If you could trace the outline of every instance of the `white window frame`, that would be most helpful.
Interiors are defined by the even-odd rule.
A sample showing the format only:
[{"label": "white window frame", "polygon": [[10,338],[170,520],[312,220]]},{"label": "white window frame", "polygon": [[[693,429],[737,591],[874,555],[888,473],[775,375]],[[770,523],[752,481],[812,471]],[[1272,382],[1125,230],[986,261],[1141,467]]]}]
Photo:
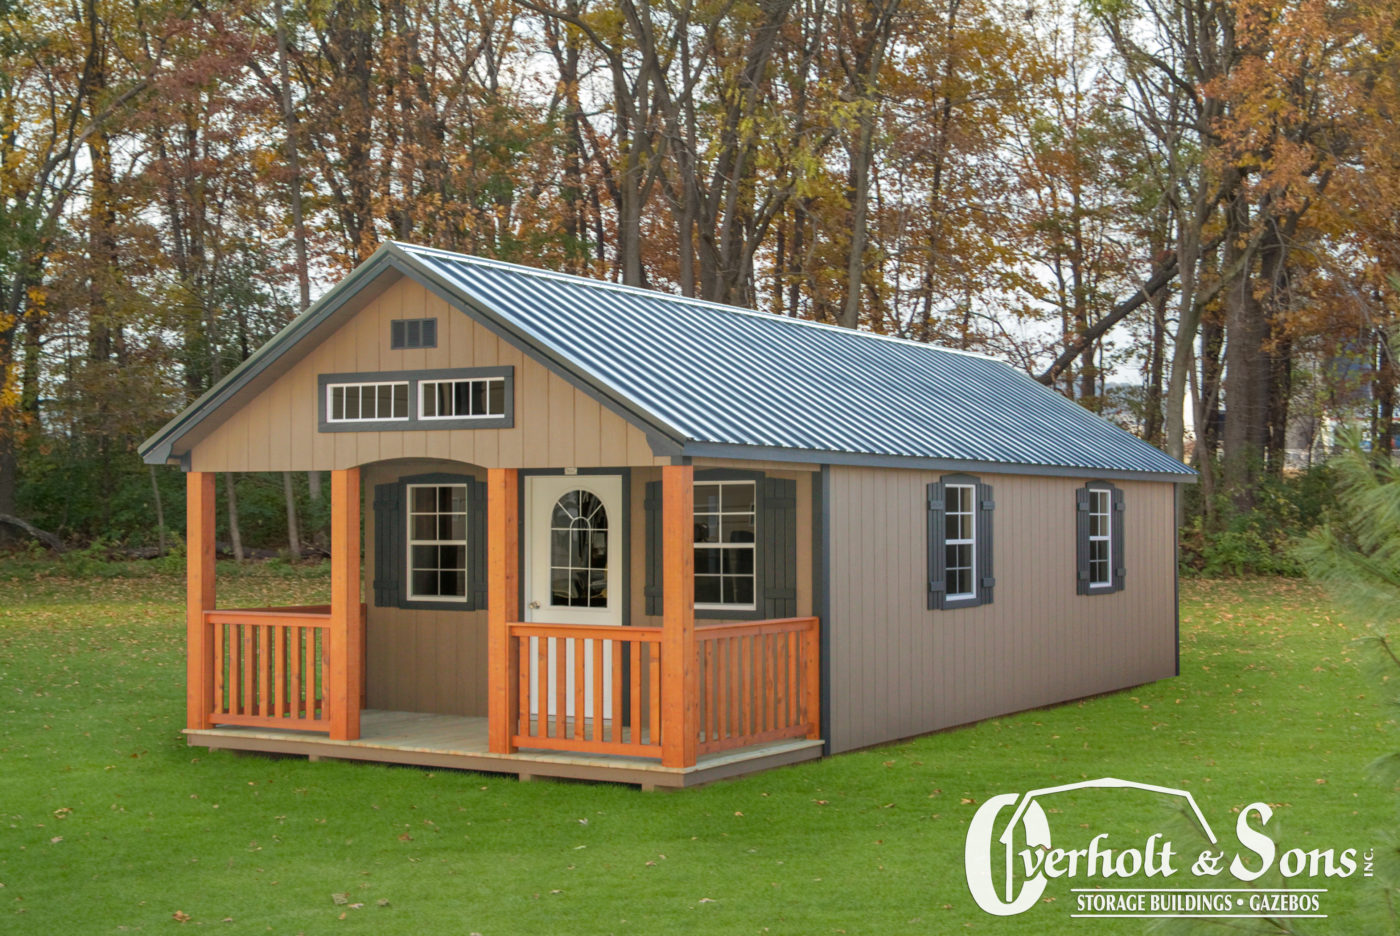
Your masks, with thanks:
[{"label": "white window frame", "polygon": [[[949,564],[949,547],[966,545],[970,548],[969,583],[972,590],[965,592],[945,592],[945,601],[963,600],[975,598],[977,594],[977,490],[976,485],[952,483],[945,485],[944,510],[945,514],[944,561],[944,576],[946,585],[948,571],[963,568]],[[954,516],[966,516],[969,537],[953,539],[946,536],[946,519]],[[966,510],[950,510],[951,498],[947,495],[956,490],[966,491]]]},{"label": "white window frame", "polygon": [[[1113,582],[1112,521],[1112,490],[1105,488],[1089,488],[1089,521],[1088,548],[1089,588],[1110,588]],[[1100,581],[1094,579],[1093,543],[1104,542],[1104,561],[1105,577]],[[1101,528],[1104,532],[1100,536],[1092,533],[1095,516],[1101,517]],[[1102,510],[1097,509],[1101,502]]]},{"label": "white window frame", "polygon": [[[460,603],[465,604],[471,599],[469,543],[470,515],[470,493],[465,483],[428,483],[405,485],[404,512],[406,520],[405,579],[404,594],[408,600]],[[413,534],[414,517],[428,515],[413,509],[415,490],[425,488],[440,489],[444,487],[462,488],[463,494],[463,536],[461,540],[415,539]],[[460,596],[435,594],[427,595],[415,593],[413,579],[413,549],[415,545],[430,546],[461,546],[463,559],[461,568],[464,586],[464,594]],[[442,511],[436,507],[436,496],[433,517],[442,517]]]},{"label": "white window frame", "polygon": [[[697,602],[693,605],[696,610],[717,611],[755,611],[758,606],[758,567],[759,555],[757,550],[758,510],[758,483],[754,480],[701,480],[695,482],[695,486],[715,486],[720,488],[719,510],[715,512],[693,510],[692,516],[700,515],[721,517],[728,516],[748,516],[752,518],[755,534],[754,542],[748,543],[693,542],[692,549],[750,549],[753,557],[752,572],[748,575],[753,581],[754,601],[747,603]],[[723,488],[727,486],[736,487],[745,484],[753,489],[752,511],[724,511],[724,497]],[[744,578],[741,574],[721,573],[721,598],[723,594],[723,578]],[[721,571],[725,564],[721,560]]]},{"label": "white window frame", "polygon": [[[418,417],[420,421],[428,422],[440,420],[474,420],[499,419],[505,415],[506,385],[505,377],[489,377],[421,379],[418,383]],[[448,398],[455,400],[455,385],[480,383],[486,385],[485,396],[489,412],[467,414],[450,413],[446,414],[439,412],[433,415],[426,414],[429,393],[433,395],[436,409],[437,388],[443,384],[454,385],[454,391]],[[499,385],[503,411],[489,413],[492,384]]]},{"label": "white window frame", "polygon": [[[379,388],[386,387],[394,388],[401,386],[405,388],[406,398],[411,392],[410,381],[367,381],[360,382],[326,383],[325,418],[327,424],[398,422],[409,422],[411,414],[411,403],[406,402],[405,413],[401,416],[377,416],[377,393]],[[360,416],[335,418],[334,397],[336,390],[346,391],[354,389],[360,396]],[[376,415],[367,417],[363,415],[363,390],[368,386],[376,389]],[[346,408],[342,399],[342,413]]]}]

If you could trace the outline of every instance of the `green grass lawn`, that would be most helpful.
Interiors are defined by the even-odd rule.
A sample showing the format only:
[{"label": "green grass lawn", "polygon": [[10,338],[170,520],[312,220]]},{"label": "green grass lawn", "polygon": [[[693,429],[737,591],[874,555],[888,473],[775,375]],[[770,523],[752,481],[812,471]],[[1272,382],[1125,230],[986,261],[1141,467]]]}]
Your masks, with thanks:
[{"label": "green grass lawn", "polygon": [[[704,932],[751,933],[1143,932],[1143,921],[1072,921],[1070,883],[1052,880],[1044,904],[1018,917],[995,919],[975,906],[963,881],[964,834],[976,806],[990,796],[1107,775],[1191,790],[1228,845],[1237,808],[1259,799],[1276,805],[1273,831],[1281,849],[1380,845],[1376,829],[1394,825],[1394,792],[1368,779],[1365,764],[1398,744],[1374,684],[1358,668],[1357,627],[1340,620],[1317,589],[1294,581],[1183,583],[1181,678],[691,791],[644,794],[630,787],[549,781],[531,783],[472,773],[213,753],[183,744],[183,583],[173,575],[74,578],[0,566],[0,932],[53,934],[164,931],[201,924],[218,932],[567,934]],[[1097,791],[1056,802],[1052,822],[1144,837],[1174,820],[1162,807]],[[273,566],[221,577],[221,604],[290,603],[320,598],[326,585],[319,574]],[[1371,885],[1357,878],[1329,884],[1326,921],[1309,921],[1311,932],[1362,933]]]}]

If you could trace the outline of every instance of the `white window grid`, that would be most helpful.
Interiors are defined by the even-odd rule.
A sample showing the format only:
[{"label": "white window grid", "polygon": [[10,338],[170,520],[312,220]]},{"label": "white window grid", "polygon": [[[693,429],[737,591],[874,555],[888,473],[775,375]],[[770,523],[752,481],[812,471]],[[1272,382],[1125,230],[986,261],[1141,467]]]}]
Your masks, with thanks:
[{"label": "white window grid", "polygon": [[[419,420],[433,420],[499,417],[505,414],[505,378],[501,377],[420,380],[418,398]],[[465,399],[467,412],[459,412],[457,387],[468,384]],[[471,385],[481,385],[480,397],[483,404],[480,411],[475,411],[476,387]],[[441,388],[448,388],[445,394],[441,392]]]},{"label": "white window grid", "polygon": [[[406,380],[389,382],[339,383],[326,384],[326,422],[333,423],[408,421],[410,416],[408,406],[409,384]],[[380,414],[381,405],[386,401],[383,391],[387,391],[388,414]],[[349,416],[352,399],[355,416]],[[402,394],[395,392],[402,387]]]},{"label": "white window grid", "polygon": [[1103,489],[1091,489],[1089,493],[1090,500],[1088,550],[1089,566],[1089,587],[1094,588],[1108,587],[1112,584],[1111,561],[1111,492]]},{"label": "white window grid", "polygon": [[[407,550],[405,560],[407,564],[407,594],[410,599],[421,600],[467,602],[466,583],[468,561],[467,556],[468,545],[465,534],[467,524],[466,485],[456,484],[441,485],[437,484],[415,485],[406,485]],[[443,570],[440,566],[432,571],[453,571],[461,574],[465,592],[461,595],[443,595],[440,591],[432,593],[417,593],[414,587],[414,546],[461,546],[461,565],[450,570]],[[439,536],[432,539],[414,537],[415,517],[432,516],[434,520],[434,530],[440,533],[441,527],[440,519],[445,515],[454,515],[459,511],[442,511],[439,491],[445,487],[461,490],[463,525],[464,537],[444,539]],[[425,488],[434,491],[434,508],[429,511],[415,510],[414,491]]]},{"label": "white window grid", "polygon": [[[714,512],[695,510],[697,516],[716,516],[722,522],[724,517],[748,517],[756,532],[757,484],[753,481],[698,481],[696,486],[705,485],[719,488],[719,510]],[[721,579],[721,596],[723,592],[723,580],[747,578],[752,582],[754,600],[748,603],[696,602],[694,608],[701,610],[720,610],[749,611],[757,609],[757,582],[756,577],[757,561],[756,542],[742,543],[708,542],[695,541],[695,549],[748,550],[752,555],[751,572],[746,574],[723,572],[714,577]],[[747,486],[753,491],[749,499],[750,507],[742,510],[725,510],[725,489]],[[722,558],[721,571],[726,566]]]},{"label": "white window grid", "polygon": [[[976,597],[976,562],[975,485],[950,484],[945,487],[945,599],[963,599]],[[951,586],[960,579],[963,571],[967,573],[967,588],[962,591]]]}]

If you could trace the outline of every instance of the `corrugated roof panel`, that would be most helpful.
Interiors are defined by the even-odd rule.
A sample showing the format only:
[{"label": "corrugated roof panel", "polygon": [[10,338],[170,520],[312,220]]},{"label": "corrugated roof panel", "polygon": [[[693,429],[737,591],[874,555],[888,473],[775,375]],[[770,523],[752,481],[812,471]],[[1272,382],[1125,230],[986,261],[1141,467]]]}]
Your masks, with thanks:
[{"label": "corrugated roof panel", "polygon": [[1004,362],[932,346],[399,243],[399,248],[445,284],[461,290],[529,339],[694,442],[876,455],[1189,475],[1190,470],[1152,446],[1096,416]]}]

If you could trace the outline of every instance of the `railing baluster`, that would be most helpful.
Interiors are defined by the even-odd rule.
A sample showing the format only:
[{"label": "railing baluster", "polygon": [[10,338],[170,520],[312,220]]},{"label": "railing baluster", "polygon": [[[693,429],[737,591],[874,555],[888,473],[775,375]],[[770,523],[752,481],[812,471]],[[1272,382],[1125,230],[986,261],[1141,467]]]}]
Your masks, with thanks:
[{"label": "railing baluster", "polygon": [[574,723],[573,738],[581,740],[585,738],[585,722],[586,718],[585,697],[586,676],[585,671],[585,639],[575,639],[568,641],[574,657]]},{"label": "railing baluster", "polygon": [[[640,742],[643,736],[642,707],[643,703],[642,676],[642,644],[637,641],[630,641],[629,653],[630,683],[630,713],[629,722],[633,742]],[[647,730],[651,743],[655,743],[658,735],[655,725],[647,725]]]},{"label": "railing baluster", "polygon": [[604,698],[604,640],[595,638],[591,640],[593,677],[591,698],[593,715],[591,740],[598,741],[604,740],[604,729],[606,717],[606,708]]},{"label": "railing baluster", "polygon": [[[623,695],[623,647],[624,641],[620,639],[609,640],[611,648],[612,669],[611,673],[612,723],[610,741],[617,744],[625,743],[624,725],[625,719]],[[633,740],[639,740],[639,736],[634,731]]]}]

